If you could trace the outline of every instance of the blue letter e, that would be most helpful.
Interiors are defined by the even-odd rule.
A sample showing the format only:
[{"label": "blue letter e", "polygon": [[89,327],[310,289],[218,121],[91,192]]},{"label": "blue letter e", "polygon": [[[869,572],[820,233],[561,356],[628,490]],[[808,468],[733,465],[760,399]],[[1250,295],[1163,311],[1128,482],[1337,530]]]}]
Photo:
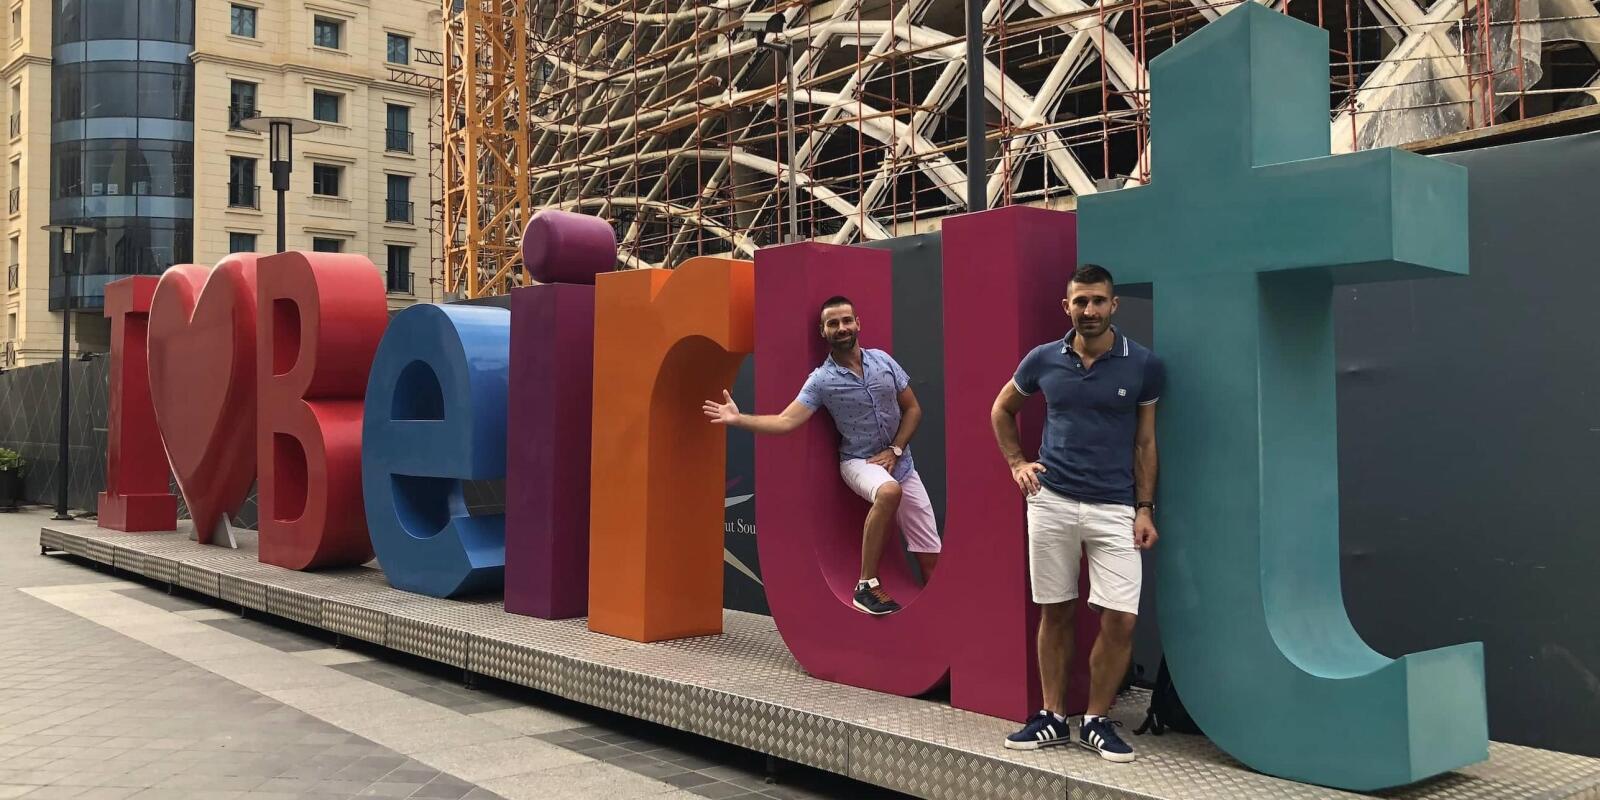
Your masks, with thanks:
[{"label": "blue letter e", "polygon": [[504,515],[469,516],[463,496],[463,480],[503,479],[505,472],[505,433],[510,313],[500,308],[419,304],[405,309],[393,319],[376,353],[368,383],[363,427],[362,468],[365,509],[372,545],[391,585],[400,589],[441,598],[500,589],[504,570]]}]

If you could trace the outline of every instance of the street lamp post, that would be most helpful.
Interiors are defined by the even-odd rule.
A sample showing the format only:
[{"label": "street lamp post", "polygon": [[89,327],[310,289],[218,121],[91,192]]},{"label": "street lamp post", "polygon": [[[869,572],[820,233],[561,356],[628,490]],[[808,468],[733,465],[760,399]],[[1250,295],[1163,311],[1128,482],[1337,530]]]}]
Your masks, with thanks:
[{"label": "street lamp post", "polygon": [[58,484],[56,512],[52,520],[68,520],[73,519],[68,512],[68,492],[70,477],[69,454],[70,377],[71,314],[73,306],[73,293],[70,281],[72,261],[75,251],[75,240],[78,235],[95,233],[96,229],[86,225],[64,224],[52,224],[41,227],[45,231],[61,234],[61,244],[64,297],[60,387],[60,414],[58,456]]},{"label": "street lamp post", "polygon": [[320,129],[320,124],[314,121],[290,117],[266,116],[257,116],[244,119],[240,124],[244,129],[269,135],[269,161],[272,178],[272,187],[277,197],[277,233],[276,252],[286,252],[286,214],[285,195],[289,187],[292,164],[294,135],[311,133]]},{"label": "street lamp post", "polygon": [[794,46],[790,41],[767,40],[769,36],[775,36],[782,33],[786,20],[782,14],[767,12],[755,12],[745,15],[743,29],[755,33],[757,46],[783,52],[786,60],[786,90],[788,169],[789,242],[799,242],[797,186],[797,156],[795,114]]}]

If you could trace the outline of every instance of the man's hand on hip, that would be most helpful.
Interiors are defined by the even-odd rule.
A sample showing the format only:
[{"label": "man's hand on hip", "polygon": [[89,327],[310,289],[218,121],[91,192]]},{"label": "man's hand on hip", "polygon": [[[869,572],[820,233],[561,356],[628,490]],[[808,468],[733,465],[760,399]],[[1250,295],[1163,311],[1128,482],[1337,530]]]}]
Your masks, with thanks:
[{"label": "man's hand on hip", "polygon": [[892,449],[886,449],[866,459],[867,463],[877,465],[892,473],[898,460]]},{"label": "man's hand on hip", "polygon": [[1038,493],[1041,487],[1036,474],[1045,472],[1045,467],[1037,462],[1022,462],[1012,466],[1011,469],[1014,480],[1024,496],[1032,496]]}]

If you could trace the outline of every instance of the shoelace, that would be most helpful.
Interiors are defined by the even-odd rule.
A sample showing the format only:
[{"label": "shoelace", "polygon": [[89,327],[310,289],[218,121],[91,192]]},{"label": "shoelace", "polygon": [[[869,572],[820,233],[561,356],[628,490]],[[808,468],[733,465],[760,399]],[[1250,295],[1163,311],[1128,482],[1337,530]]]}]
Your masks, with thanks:
[{"label": "shoelace", "polygon": [[869,589],[869,593],[878,601],[886,604],[894,602],[886,593],[881,586]]}]

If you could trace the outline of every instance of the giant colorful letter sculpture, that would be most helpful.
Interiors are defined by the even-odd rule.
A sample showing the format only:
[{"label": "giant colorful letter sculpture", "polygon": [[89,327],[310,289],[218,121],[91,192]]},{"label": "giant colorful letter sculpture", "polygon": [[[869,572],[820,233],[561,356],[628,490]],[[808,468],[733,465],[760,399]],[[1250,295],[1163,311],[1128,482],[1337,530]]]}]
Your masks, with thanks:
[{"label": "giant colorful letter sculpture", "polygon": [[[759,546],[767,597],[780,632],[801,666],[820,678],[903,695],[921,694],[950,678],[953,706],[1021,720],[1040,706],[1034,637],[1037,615],[1028,594],[1023,505],[986,423],[992,401],[1027,350],[1062,333],[1065,322],[1057,302],[1072,272],[1075,234],[1072,215],[1019,206],[949,219],[944,226],[944,269],[947,467],[949,494],[944,554],[937,573],[920,594],[897,553],[885,553],[879,576],[905,609],[887,618],[867,617],[849,606],[860,557],[860,526],[865,509],[838,477],[837,436],[830,421],[821,418],[788,437],[759,437],[756,443]],[[869,346],[883,346],[890,330],[889,253],[861,248],[804,244],[758,251],[756,275],[758,304],[756,402],[761,411],[785,407],[825,354],[814,332],[821,300],[846,291],[857,305]],[[1030,408],[1024,416],[1024,441],[1037,447],[1042,408]],[[1079,703],[1088,684],[1080,673],[1070,684]]]},{"label": "giant colorful letter sculpture", "polygon": [[1154,183],[1081,199],[1082,258],[1107,265],[1121,282],[1154,282],[1156,347],[1169,365],[1169,383],[1160,411],[1162,541],[1157,550],[1161,631],[1171,673],[1192,716],[1217,744],[1254,769],[1288,778],[1361,791],[1408,783],[1486,758],[1487,738],[1481,644],[1460,645],[1389,659],[1367,647],[1352,626],[1343,605],[1339,573],[1336,413],[1331,288],[1335,284],[1467,271],[1466,174],[1454,165],[1384,149],[1328,159],[1326,32],[1248,3],[1188,38],[1152,63]]},{"label": "giant colorful letter sculpture", "polygon": [[506,611],[551,619],[583,616],[587,611],[591,426],[593,371],[595,276],[614,267],[616,258],[615,234],[609,224],[599,218],[547,209],[534,215],[523,233],[523,265],[540,284],[512,290],[510,398],[507,424],[506,577],[504,600]]},{"label": "giant colorful letter sculpture", "polygon": [[255,475],[256,373],[256,258],[252,253],[225,256],[214,269],[192,264],[172,266],[161,276],[151,303],[149,331],[149,375],[155,414],[168,459],[195,525],[198,542],[212,544],[219,532],[232,545],[225,518],[245,501]]},{"label": "giant colorful letter sculpture", "polygon": [[591,507],[589,627],[596,631],[642,642],[721,633],[723,580],[721,523],[726,451],[725,430],[706,423],[699,404],[730,386],[744,355],[753,349],[753,265],[746,261],[702,257],[688,260],[675,270],[636,270],[602,275],[597,278]]},{"label": "giant colorful letter sculpture", "polygon": [[262,258],[258,275],[257,356],[258,415],[257,436],[260,561],[296,570],[365,563],[373,555],[364,520],[361,486],[361,444],[363,401],[368,370],[388,320],[383,279],[368,259],[357,255],[290,252]]},{"label": "giant colorful letter sculpture", "polygon": [[121,531],[168,531],[176,528],[176,498],[168,491],[168,468],[164,461],[152,403],[148,370],[148,319],[152,299],[158,279],[154,277],[132,277],[106,284],[104,314],[112,320],[112,358],[110,367],[107,440],[106,489],[98,497],[98,525]]},{"label": "giant colorful letter sculpture", "polygon": [[371,542],[390,582],[398,588],[441,598],[500,589],[504,570],[504,514],[469,516],[463,497],[462,481],[498,479],[505,476],[505,427],[508,378],[509,312],[498,307],[415,305],[395,316],[377,351],[367,388],[362,443],[363,490]]}]

